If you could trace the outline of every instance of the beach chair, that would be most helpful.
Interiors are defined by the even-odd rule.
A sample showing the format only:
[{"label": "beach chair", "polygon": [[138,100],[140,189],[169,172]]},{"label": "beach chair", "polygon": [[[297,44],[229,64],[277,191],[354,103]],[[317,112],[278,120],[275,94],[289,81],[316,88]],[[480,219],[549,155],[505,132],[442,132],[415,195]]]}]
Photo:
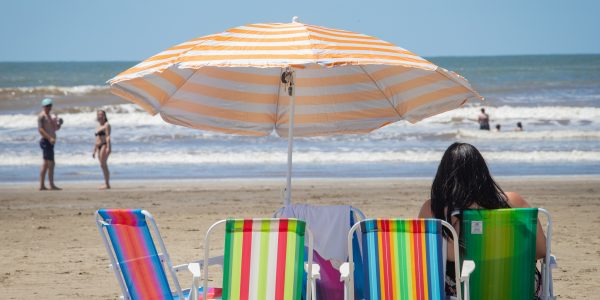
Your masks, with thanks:
[{"label": "beach chair", "polygon": [[[319,270],[318,265],[312,265],[312,255],[313,239],[312,234],[303,221],[295,219],[230,219],[217,222],[208,229],[205,239],[205,258],[208,259],[210,247],[209,238],[214,229],[221,224],[225,224],[224,261],[222,299],[227,300],[249,299],[272,300],[276,299],[295,300],[300,300],[302,293],[302,280],[305,270],[308,275],[306,289],[306,300],[315,299],[314,290],[314,283],[319,277]],[[203,286],[208,287],[209,270],[206,264],[203,273]],[[308,235],[308,262],[304,263],[305,248],[304,243],[305,235]]]},{"label": "beach chair", "polygon": [[513,209],[474,210],[463,210],[461,229],[461,239],[465,247],[463,258],[475,261],[477,268],[471,276],[470,292],[473,299],[509,299],[514,300],[525,299],[529,300],[534,298],[536,262],[536,241],[538,217],[538,212],[542,212],[546,216],[548,223],[546,230],[546,256],[543,261],[541,270],[542,276],[542,299],[554,299],[552,288],[551,266],[555,264],[551,252],[552,219],[550,215],[545,209],[537,208],[515,208]]},{"label": "beach chair", "polygon": [[[436,219],[368,219],[354,225],[348,235],[348,250],[352,252],[352,234],[359,229],[362,237],[363,260],[365,283],[364,282],[365,298],[370,300],[405,299],[446,299],[444,280],[445,276],[444,247],[442,228],[446,228],[454,240],[459,240],[456,232],[452,226],[444,221]],[[345,282],[346,292],[346,299],[354,299],[353,267],[354,267],[353,255],[349,255],[350,261],[341,266],[341,280]],[[465,260],[462,266],[462,274],[458,264],[455,265],[456,282],[463,282],[468,289],[469,284],[469,277],[476,265],[471,261]],[[457,294],[455,299],[469,299],[468,292],[462,298],[461,289],[457,287]],[[455,254],[458,262],[460,258],[457,244],[455,242]]]},{"label": "beach chair", "polygon": [[[203,265],[203,261],[173,266],[154,219],[150,213],[144,210],[136,209],[101,209],[95,212],[97,226],[109,256],[112,267],[122,292],[121,299],[172,299],[176,300],[183,299],[198,299],[200,283],[200,270]],[[192,289],[182,290],[175,273],[187,269],[192,273]],[[219,290],[211,289],[205,294],[219,297]],[[176,291],[171,290],[165,269],[167,269]],[[219,264],[219,258],[210,260],[210,264]],[[158,252],[153,237],[157,240],[161,253]]]},{"label": "beach chair", "polygon": [[[345,212],[349,214],[348,220],[344,224],[347,228],[343,235],[345,239],[351,227],[358,221],[366,219],[365,215],[360,209],[346,205],[327,205],[319,206],[303,204],[291,204],[290,206],[281,208],[274,213],[273,217],[289,217],[304,220],[310,228],[316,225],[311,225],[311,220],[318,219],[317,225],[330,227],[336,225],[327,223],[344,222],[341,218],[331,218],[331,210]],[[348,252],[343,258],[333,259],[329,259],[328,253],[319,253],[319,239],[327,238],[336,232],[325,230],[313,230],[315,237],[315,248],[313,254],[314,263],[318,264],[320,268],[320,278],[316,283],[316,295],[321,299],[336,300],[340,300],[344,298],[344,283],[339,281],[340,276],[339,267],[341,263],[347,261]],[[361,252],[359,240],[356,232],[353,237],[353,252],[355,264],[355,294],[358,299],[363,298],[362,286],[363,281],[362,277],[363,273],[361,257]],[[344,241],[342,247],[347,251]],[[328,246],[323,244],[321,247]],[[315,229],[323,229],[318,227]]]}]

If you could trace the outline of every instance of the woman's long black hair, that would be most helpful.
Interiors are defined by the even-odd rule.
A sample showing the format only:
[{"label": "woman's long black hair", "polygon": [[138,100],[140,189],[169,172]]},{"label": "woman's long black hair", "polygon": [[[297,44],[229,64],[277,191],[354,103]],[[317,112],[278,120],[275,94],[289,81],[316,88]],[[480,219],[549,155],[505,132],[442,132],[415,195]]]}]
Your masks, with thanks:
[{"label": "woman's long black hair", "polygon": [[431,194],[431,208],[435,218],[445,220],[451,222],[452,213],[457,210],[461,212],[475,204],[482,208],[492,209],[509,207],[505,193],[493,179],[483,158],[479,151],[472,145],[465,143],[454,143],[448,147],[442,158],[432,185]]}]

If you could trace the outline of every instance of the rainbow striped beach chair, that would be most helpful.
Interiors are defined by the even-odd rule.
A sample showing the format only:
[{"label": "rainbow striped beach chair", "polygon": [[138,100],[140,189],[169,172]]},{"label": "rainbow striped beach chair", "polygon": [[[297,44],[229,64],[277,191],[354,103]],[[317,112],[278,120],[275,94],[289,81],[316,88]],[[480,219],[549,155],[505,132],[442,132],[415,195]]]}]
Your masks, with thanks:
[{"label": "rainbow striped beach chair", "polygon": [[[209,258],[209,237],[212,231],[219,225],[225,223],[225,237],[222,300],[246,300],[250,299],[263,300],[301,300],[303,287],[302,280],[307,271],[306,299],[314,299],[314,281],[319,278],[318,265],[312,265],[313,235],[303,221],[295,219],[230,219],[219,221],[211,226],[207,232],[205,240],[205,259]],[[305,234],[308,234],[308,264],[304,265],[305,249]],[[208,266],[204,266],[204,287],[208,287]]]},{"label": "rainbow striped beach chair", "polygon": [[[101,209],[96,212],[96,223],[101,236],[111,261],[111,266],[114,271],[121,289],[123,299],[198,299],[200,280],[200,268],[202,261],[177,266],[173,266],[170,259],[153,217],[148,211],[137,209]],[[187,268],[193,275],[192,288],[188,290],[182,290],[177,279],[176,273]],[[171,291],[165,270],[164,265],[165,263],[175,287],[175,292]],[[158,252],[152,235],[157,239],[162,254]],[[209,290],[206,294],[218,294],[217,290]],[[150,231],[149,223],[153,233]]]},{"label": "rainbow striped beach chair", "polygon": [[[363,264],[365,275],[365,297],[369,300],[385,300],[390,299],[397,300],[446,299],[444,281],[445,276],[444,247],[442,228],[446,227],[456,241],[458,237],[452,225],[437,219],[368,219],[355,224],[350,231],[348,237],[348,249],[352,254],[352,233],[360,229],[362,238]],[[343,264],[341,268],[341,280],[345,281],[346,291],[346,299],[354,299],[353,286],[353,256],[351,253],[348,263]],[[473,261],[464,261],[461,275],[458,264],[455,265],[455,274],[460,275],[456,282],[464,282],[465,286],[469,287],[469,276],[475,267]],[[457,288],[457,299],[462,299],[461,289]],[[458,246],[455,242],[455,253],[459,260]],[[466,293],[464,299],[469,299]]]},{"label": "rainbow striped beach chair", "polygon": [[471,297],[475,299],[492,299],[505,300],[534,299],[536,260],[536,241],[538,217],[538,212],[545,214],[548,221],[546,229],[546,256],[541,267],[542,279],[541,299],[554,299],[551,284],[551,269],[554,259],[550,254],[552,223],[550,214],[545,209],[531,208],[515,208],[511,209],[475,210],[464,210],[461,227],[461,238],[466,248],[464,252],[464,258],[476,261],[477,269],[472,274],[470,289]]}]

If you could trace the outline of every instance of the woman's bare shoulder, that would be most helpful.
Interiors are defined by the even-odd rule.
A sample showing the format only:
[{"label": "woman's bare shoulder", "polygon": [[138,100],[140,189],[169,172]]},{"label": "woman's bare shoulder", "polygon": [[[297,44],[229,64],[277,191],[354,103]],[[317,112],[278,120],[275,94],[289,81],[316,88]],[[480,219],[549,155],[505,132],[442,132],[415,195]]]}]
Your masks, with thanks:
[{"label": "woman's bare shoulder", "polygon": [[531,207],[531,206],[519,193],[515,192],[506,192],[506,197],[507,195],[509,205],[514,208],[524,208]]},{"label": "woman's bare shoulder", "polygon": [[424,202],[420,209],[418,217],[421,218],[429,218],[433,217],[433,213],[431,209],[431,200],[428,200]]}]

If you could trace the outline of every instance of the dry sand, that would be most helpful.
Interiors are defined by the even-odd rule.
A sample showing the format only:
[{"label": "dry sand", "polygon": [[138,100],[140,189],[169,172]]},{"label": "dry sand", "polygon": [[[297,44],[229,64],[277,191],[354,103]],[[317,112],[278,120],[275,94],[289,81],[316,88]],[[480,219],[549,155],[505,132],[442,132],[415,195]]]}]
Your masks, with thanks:
[{"label": "dry sand", "polygon": [[[229,217],[269,217],[281,204],[281,189],[284,181],[220,180],[222,181],[113,182],[114,188],[108,191],[96,191],[97,183],[65,183],[61,192],[37,192],[34,184],[0,184],[0,298],[5,299],[23,299],[38,296],[49,299],[63,299],[81,297],[88,299],[116,299],[120,292],[114,275],[108,267],[108,258],[95,225],[93,213],[97,208],[142,208],[151,212],[156,219],[174,264],[186,262],[201,258],[202,252],[201,242],[207,228],[215,221]],[[554,220],[553,253],[558,257],[559,267],[554,274],[555,293],[562,299],[596,299],[600,293],[600,191],[600,177],[570,177],[566,178],[502,178],[498,180],[506,191],[519,191],[532,205],[546,208],[552,213]],[[315,204],[349,204],[359,208],[369,217],[413,217],[417,215],[420,205],[428,196],[429,180],[396,179],[338,180],[295,180],[294,201]],[[190,286],[191,276],[183,273],[179,278],[184,287]],[[222,239],[216,238],[215,249],[222,249]]]}]

